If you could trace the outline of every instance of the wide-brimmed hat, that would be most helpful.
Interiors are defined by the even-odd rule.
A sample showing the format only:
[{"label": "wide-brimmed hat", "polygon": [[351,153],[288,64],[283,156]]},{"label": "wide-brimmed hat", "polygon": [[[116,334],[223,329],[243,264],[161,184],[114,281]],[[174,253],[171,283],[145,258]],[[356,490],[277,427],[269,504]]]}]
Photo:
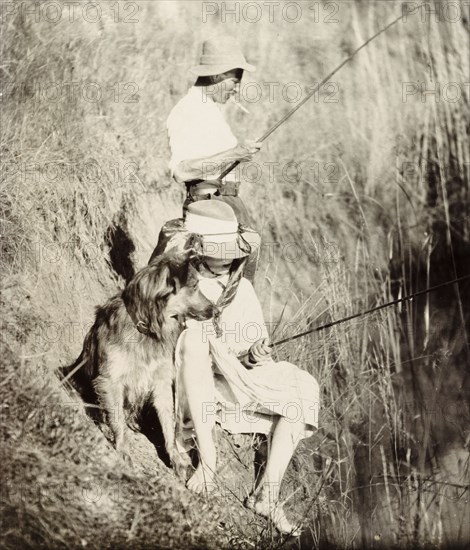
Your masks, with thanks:
[{"label": "wide-brimmed hat", "polygon": [[231,260],[245,257],[259,249],[260,243],[260,235],[255,231],[238,223],[235,213],[231,206],[219,200],[201,200],[188,205],[184,225],[187,231],[202,236],[202,255],[219,259]]},{"label": "wide-brimmed hat", "polygon": [[234,69],[242,69],[251,72],[257,70],[254,66],[248,63],[237,41],[231,37],[222,37],[212,38],[205,41],[202,46],[202,54],[200,58],[200,64],[189,69],[194,75],[201,76],[209,76],[221,74]]}]

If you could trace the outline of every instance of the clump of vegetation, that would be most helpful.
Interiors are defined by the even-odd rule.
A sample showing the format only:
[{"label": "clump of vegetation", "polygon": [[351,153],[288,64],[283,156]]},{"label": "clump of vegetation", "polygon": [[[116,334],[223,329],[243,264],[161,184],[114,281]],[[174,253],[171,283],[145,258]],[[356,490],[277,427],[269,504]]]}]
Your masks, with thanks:
[{"label": "clump of vegetation", "polygon": [[[281,93],[289,82],[302,89],[318,80],[402,9],[400,3],[340,3],[336,24],[322,20],[310,9],[295,25],[280,17],[255,24],[213,14],[203,23],[201,2],[140,2],[134,23],[99,1],[102,16],[95,23],[80,17],[53,22],[17,11],[3,21],[1,234],[2,306],[2,492],[3,544],[7,547],[131,547],[270,548],[282,544],[263,522],[240,504],[253,476],[253,453],[247,437],[236,439],[218,431],[224,494],[207,499],[190,495],[163,465],[149,441],[136,435],[136,465],[123,464],[103,435],[56,376],[57,369],[76,358],[96,307],[116,291],[149,257],[163,221],[179,216],[184,192],[169,178],[165,119],[190,82],[185,71],[197,57],[191,53],[199,39],[221,30],[237,35],[258,72],[245,76],[242,97],[251,114],[247,116],[228,104],[227,115],[240,136],[255,138],[293,106]],[[467,273],[469,253],[469,158],[468,33],[463,19],[448,21],[442,17],[411,15],[373,43],[267,141],[254,167],[244,167],[242,193],[264,241],[257,284],[274,340]],[[400,547],[463,545],[468,542],[469,426],[468,282],[285,345],[275,353],[311,371],[321,383],[323,400],[318,434],[301,445],[289,471],[284,490],[288,514],[303,519],[307,527],[301,546]],[[248,102],[250,81],[264,91],[257,101]],[[266,82],[278,84],[272,97]]]}]

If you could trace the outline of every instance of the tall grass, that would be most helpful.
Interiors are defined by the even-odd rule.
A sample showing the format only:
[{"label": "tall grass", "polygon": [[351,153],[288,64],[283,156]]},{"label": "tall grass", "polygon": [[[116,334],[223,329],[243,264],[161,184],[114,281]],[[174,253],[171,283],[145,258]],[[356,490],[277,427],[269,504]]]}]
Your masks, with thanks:
[{"label": "tall grass", "polygon": [[[258,102],[245,101],[249,116],[228,105],[226,114],[239,137],[256,138],[292,106],[279,92],[287,83],[314,84],[368,37],[400,13],[399,2],[339,2],[338,23],[316,22],[305,4],[299,23],[263,18],[258,24],[212,16],[203,24],[201,2],[140,2],[137,23],[116,22],[108,4],[98,1],[103,15],[98,23],[63,18],[56,24],[19,13],[3,20],[2,110],[1,267],[3,276],[2,357],[3,448],[6,488],[2,504],[11,527],[4,534],[6,547],[123,546],[274,547],[278,542],[262,521],[245,511],[240,503],[253,474],[248,440],[220,436],[221,474],[230,489],[226,499],[214,498],[198,513],[201,502],[171,478],[148,445],[140,439],[143,472],[118,463],[110,446],[82,414],[67,415],[71,402],[53,374],[56,368],[76,357],[95,307],[124,284],[128,265],[138,268],[147,261],[163,221],[179,216],[184,192],[169,178],[165,120],[171,108],[191,83],[185,70],[197,59],[197,43],[212,33],[229,32],[238,36],[250,61],[259,69],[243,81],[261,84],[264,93]],[[336,76],[334,85],[310,101],[267,141],[257,160],[263,169],[257,182],[245,177],[242,193],[264,241],[257,283],[267,319],[277,327],[274,339],[465,273],[469,254],[468,191],[468,31],[463,20],[452,23],[410,16],[364,50]],[[468,364],[468,285],[435,295],[285,345],[275,353],[311,371],[321,383],[323,399],[319,433],[300,446],[283,489],[292,518],[304,516],[308,529],[301,546],[375,547],[464,544],[470,537],[465,518],[468,511],[468,384],[464,368]],[[72,499],[64,497],[64,484],[83,492],[84,481],[100,483],[107,495],[117,483],[127,491],[117,507],[112,499]],[[445,84],[457,82],[462,95],[456,102],[442,94]],[[101,101],[84,100],[85,84],[102,91]],[[440,84],[440,100],[421,94],[421,84],[428,90]],[[404,101],[403,90],[406,82],[419,90]],[[264,163],[278,161],[272,183]],[[271,102],[265,82],[280,83]],[[63,93],[55,100],[46,95],[55,83]],[[288,161],[302,170],[281,174]],[[166,521],[176,530],[167,539]],[[72,81],[80,93],[66,91]],[[332,89],[336,103],[325,102]]]}]

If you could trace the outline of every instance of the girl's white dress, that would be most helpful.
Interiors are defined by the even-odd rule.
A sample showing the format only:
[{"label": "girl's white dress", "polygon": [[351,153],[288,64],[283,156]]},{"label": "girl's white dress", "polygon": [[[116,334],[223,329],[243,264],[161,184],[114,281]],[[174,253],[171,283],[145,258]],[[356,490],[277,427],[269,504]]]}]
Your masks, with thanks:
[{"label": "girl's white dress", "polygon": [[[247,352],[253,343],[268,335],[259,301],[252,285],[247,279],[242,278],[233,301],[223,311],[221,317],[222,336],[217,339],[212,320],[203,322],[191,320],[187,322],[188,328],[198,328],[203,339],[208,342],[213,365],[215,388],[214,403],[203,403],[203,415],[215,415],[216,422],[231,433],[272,433],[277,416],[282,416],[293,422],[303,422],[306,426],[302,437],[309,437],[318,425],[319,401],[319,387],[315,378],[309,373],[288,362],[275,362],[271,359],[259,366],[248,369],[236,358]],[[177,370],[176,385],[177,441],[180,448],[188,449],[187,442],[194,434],[179,376],[181,372],[181,336],[176,346],[175,361]],[[228,276],[217,278],[200,278],[200,290],[215,303],[220,296],[228,280]]]}]

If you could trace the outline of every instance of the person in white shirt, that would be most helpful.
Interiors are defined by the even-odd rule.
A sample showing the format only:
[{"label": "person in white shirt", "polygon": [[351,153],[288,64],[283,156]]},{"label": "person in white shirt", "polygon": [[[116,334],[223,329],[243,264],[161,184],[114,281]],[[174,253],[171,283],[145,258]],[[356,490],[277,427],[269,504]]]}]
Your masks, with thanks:
[{"label": "person in white shirt", "polygon": [[244,504],[271,520],[279,531],[297,536],[301,531],[287,519],[279,500],[280,485],[285,472],[300,439],[311,436],[318,424],[319,392],[318,383],[312,375],[285,361],[275,362],[272,357],[268,334],[264,321],[261,306],[251,283],[241,275],[246,258],[260,243],[260,237],[254,230],[241,230],[232,207],[219,201],[201,201],[189,205],[183,230],[198,237],[202,242],[199,285],[202,292],[220,308],[221,312],[215,320],[203,322],[188,320],[175,350],[176,380],[177,442],[180,449],[187,449],[187,440],[195,437],[200,459],[198,466],[186,485],[194,492],[206,491],[214,487],[217,453],[213,438],[213,429],[216,422],[231,433],[259,433],[271,436],[271,444],[264,473]]},{"label": "person in white shirt", "polygon": [[[184,97],[174,106],[167,120],[167,126],[171,155],[169,165],[173,178],[179,183],[185,183],[187,192],[186,200],[183,207],[183,218],[189,203],[194,201],[212,199],[220,200],[229,204],[234,210],[240,223],[251,225],[248,211],[238,195],[240,184],[234,170],[221,180],[219,177],[225,169],[235,161],[244,162],[252,161],[254,155],[261,149],[261,143],[253,140],[238,141],[224,117],[219,105],[224,104],[237,93],[244,71],[254,71],[255,67],[247,62],[238,44],[233,38],[225,36],[218,38],[213,38],[204,42],[200,64],[190,70],[198,79]],[[254,276],[256,257],[247,264],[247,274],[251,280]]]}]

